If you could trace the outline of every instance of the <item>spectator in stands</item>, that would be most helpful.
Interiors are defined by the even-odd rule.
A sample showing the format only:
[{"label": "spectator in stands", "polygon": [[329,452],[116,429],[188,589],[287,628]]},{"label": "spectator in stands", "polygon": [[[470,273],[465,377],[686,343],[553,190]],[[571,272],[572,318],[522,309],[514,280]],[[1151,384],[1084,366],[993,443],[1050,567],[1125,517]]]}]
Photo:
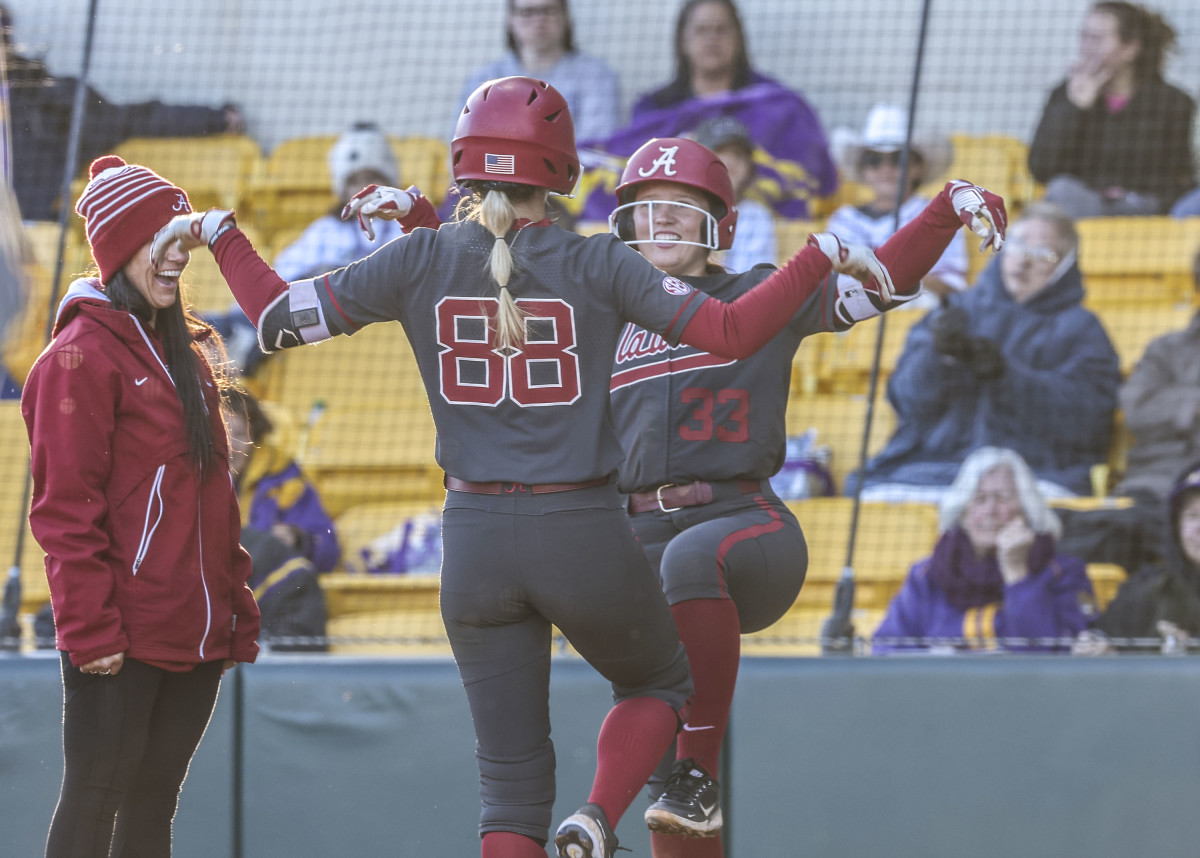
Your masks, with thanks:
[{"label": "spectator in stands", "polygon": [[968,455],[939,507],[939,537],[931,556],[914,564],[873,637],[875,652],[917,648],[1030,650],[1064,648],[1045,639],[1071,639],[1085,629],[1096,613],[1094,594],[1082,560],[1055,551],[1060,525],[1037,486],[1036,478],[1020,455],[1009,449],[983,447]]},{"label": "spectator in stands", "polygon": [[[1133,435],[1133,442],[1127,453],[1125,475],[1115,491],[1117,495],[1131,496],[1143,503],[1161,504],[1172,490],[1180,463],[1200,458],[1200,317],[1198,313],[1184,330],[1163,334],[1150,343],[1120,391],[1119,400],[1125,424]],[[1200,256],[1199,252],[1192,263],[1195,287],[1200,291]]]},{"label": "spectator in stands", "polygon": [[[1180,463],[1200,459],[1200,314],[1183,330],[1163,334],[1151,342],[1119,392],[1119,405],[1132,442],[1125,454],[1124,474],[1112,493],[1134,500],[1133,506],[1064,511],[1060,517],[1064,526],[1063,545],[1071,552],[1091,562],[1115,563],[1130,572],[1163,562],[1170,550],[1165,501],[1176,483]],[[1200,291],[1200,252],[1194,259],[1194,280]]]},{"label": "spectator in stands", "polygon": [[1079,54],[1065,81],[1051,93],[1029,151],[1029,167],[1036,180],[1046,184],[1046,199],[1059,205],[1073,217],[1164,214],[1184,191],[1195,185],[1191,140],[1195,104],[1187,94],[1163,80],[1164,59],[1177,40],[1175,31],[1158,13],[1128,2],[1097,2],[1091,7],[1081,31]]},{"label": "spectator in stands", "polygon": [[732,272],[741,273],[758,264],[776,264],[777,249],[774,219],[769,209],[763,203],[745,197],[755,178],[754,145],[744,124],[733,116],[721,116],[707,120],[694,130],[691,136],[718,156],[727,168],[737,201],[738,219],[733,245],[720,258],[721,264]]},{"label": "spectator in stands", "polygon": [[[52,76],[41,61],[21,54],[12,38],[12,16],[6,8],[0,4],[0,38],[6,51],[12,131],[12,150],[14,185],[22,217],[27,220],[47,220],[55,218],[66,163],[75,91],[80,82],[77,78]],[[157,100],[125,105],[112,103],[88,85],[83,123],[79,137],[78,163],[85,164],[130,137],[174,137],[243,132],[244,124],[240,110],[231,103],[219,108],[163,104]],[[70,172],[74,174],[78,165],[72,165]]]},{"label": "spectator in stands", "polygon": [[[1091,494],[1090,467],[1106,460],[1120,377],[1118,356],[1099,320],[1081,305],[1085,291],[1076,259],[1078,239],[1073,222],[1052,204],[1032,202],[1011,229],[1008,243],[982,273],[974,288],[948,296],[945,306],[914,325],[888,384],[887,394],[899,422],[885,449],[865,465],[864,498],[886,500],[939,499],[968,453],[982,446],[1000,446],[1016,450],[1037,474],[1041,491],[1049,496]],[[847,480],[847,494],[855,492],[856,475]]]},{"label": "spectator in stands", "polygon": [[394,186],[399,182],[399,169],[390,143],[384,132],[375,123],[359,122],[342,134],[329,151],[327,159],[332,188],[338,202],[329,212],[315,221],[291,244],[279,252],[272,265],[288,281],[310,277],[345,266],[368,255],[381,245],[403,233],[402,228],[395,221],[381,221],[375,224],[375,242],[366,236],[354,220],[344,221],[340,216],[343,208],[358,191],[371,184]]},{"label": "spectator in stands", "polygon": [[[1099,619],[1093,632],[1084,634],[1076,647],[1076,653],[1093,654],[1109,650],[1115,642],[1116,649],[1139,650],[1156,650],[1166,653],[1185,652],[1190,638],[1200,637],[1200,462],[1195,462],[1172,484],[1165,507],[1169,538],[1164,562],[1143,568],[1125,582]],[[1127,639],[1110,643],[1110,638]]]},{"label": "spectator in stands", "polygon": [[[261,640],[276,651],[326,651],[327,606],[318,578],[320,572],[329,571],[336,562],[337,544],[331,528],[324,532],[322,518],[327,519],[311,485],[301,481],[295,468],[295,486],[301,486],[301,496],[288,510],[280,511],[281,496],[290,490],[274,491],[269,482],[281,487],[278,474],[259,479],[254,486],[254,495],[249,518],[255,519],[257,506],[257,526],[248,523],[241,531],[241,543],[251,558],[252,570],[249,582],[261,613]],[[234,386],[223,391],[223,410],[230,441],[230,468],[239,484],[254,477],[253,461],[261,462],[277,454],[277,449],[268,443],[275,429],[257,401],[243,389]],[[318,532],[314,535],[296,525],[295,521],[304,521]],[[311,558],[319,553],[326,568],[318,569]],[[262,446],[255,457],[255,446]]]},{"label": "spectator in stands", "polygon": [[[913,136],[903,197],[900,203],[900,163],[908,128],[908,113],[899,106],[878,103],[869,112],[862,133],[840,128],[834,135],[834,145],[843,177],[862,184],[869,192],[869,199],[861,205],[843,205],[830,216],[825,228],[846,240],[877,248],[901,226],[909,222],[923,210],[928,200],[916,193],[920,186],[941,176],[951,164],[953,149],[948,139],[933,135]],[[923,297],[907,306],[928,309],[937,305],[942,296],[967,289],[966,237],[961,232],[922,282]]]},{"label": "spectator in stands", "polygon": [[582,141],[607,137],[618,125],[619,84],[617,75],[604,61],[579,52],[575,45],[567,0],[508,0],[506,37],[508,53],[497,61],[476,69],[465,82],[460,99],[465,105],[468,96],[484,81],[516,75],[525,75],[551,83],[566,99],[575,123],[576,138]]},{"label": "spectator in stands", "polygon": [[[831,194],[837,188],[837,172],[818,115],[802,96],[752,68],[738,8],[731,0],[686,0],[678,15],[675,33],[676,76],[670,83],[637,99],[630,123],[605,141],[591,141],[591,146],[624,159],[649,139],[683,136],[710,117],[732,115],[744,124],[759,151],[756,178],[746,195],[765,203],[778,217],[811,218],[813,199]],[[584,220],[603,220],[611,208],[611,189],[616,185],[616,176],[602,170],[584,174],[579,191],[586,196],[582,216]]]},{"label": "spectator in stands", "polygon": [[340,547],[333,520],[325,509],[315,488],[307,479],[288,451],[282,428],[278,430],[255,399],[241,387],[231,387],[224,392],[226,419],[231,441],[231,468],[237,476],[239,492],[244,498],[249,494],[249,502],[243,501],[247,527],[272,533],[283,544],[311,561],[319,572],[330,572],[340,561]]}]

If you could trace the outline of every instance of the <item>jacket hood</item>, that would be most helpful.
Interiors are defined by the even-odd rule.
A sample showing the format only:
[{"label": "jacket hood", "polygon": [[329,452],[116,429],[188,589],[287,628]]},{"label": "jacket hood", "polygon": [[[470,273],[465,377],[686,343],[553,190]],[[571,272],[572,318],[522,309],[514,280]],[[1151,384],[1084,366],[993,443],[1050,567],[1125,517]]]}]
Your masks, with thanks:
[{"label": "jacket hood", "polygon": [[[102,291],[100,280],[91,277],[76,279],[71,283],[56,312],[53,336],[58,336],[69,323],[78,316],[85,316],[107,328],[120,337],[132,340],[142,340],[152,329],[147,323],[137,321],[133,313],[116,308],[106,293]],[[193,329],[192,338],[197,341],[203,341],[212,334],[211,328]]]},{"label": "jacket hood", "polygon": [[78,316],[85,316],[103,325],[118,335],[127,338],[138,335],[129,313],[115,308],[111,300],[101,289],[100,281],[94,278],[80,278],[72,282],[57,309],[53,335],[58,336],[67,325]]},{"label": "jacket hood", "polygon": [[[1052,314],[1082,303],[1084,296],[1083,278],[1074,253],[1062,260],[1054,278],[1039,292],[1020,306],[1032,312],[1043,314]],[[1016,303],[1005,287],[1001,274],[999,253],[989,263],[980,275],[975,288],[966,293],[981,291],[989,303]]]}]

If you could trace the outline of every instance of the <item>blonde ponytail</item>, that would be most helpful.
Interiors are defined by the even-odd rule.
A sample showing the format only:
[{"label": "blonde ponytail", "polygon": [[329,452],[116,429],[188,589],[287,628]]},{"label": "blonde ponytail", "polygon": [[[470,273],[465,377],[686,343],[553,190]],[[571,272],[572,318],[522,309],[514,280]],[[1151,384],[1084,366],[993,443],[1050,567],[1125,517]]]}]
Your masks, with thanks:
[{"label": "blonde ponytail", "polygon": [[524,345],[524,320],[526,313],[518,306],[507,285],[514,270],[514,261],[505,237],[517,214],[509,197],[503,190],[493,189],[485,192],[477,212],[478,221],[496,238],[489,259],[489,271],[499,288],[499,306],[496,319],[496,346],[501,349]]}]

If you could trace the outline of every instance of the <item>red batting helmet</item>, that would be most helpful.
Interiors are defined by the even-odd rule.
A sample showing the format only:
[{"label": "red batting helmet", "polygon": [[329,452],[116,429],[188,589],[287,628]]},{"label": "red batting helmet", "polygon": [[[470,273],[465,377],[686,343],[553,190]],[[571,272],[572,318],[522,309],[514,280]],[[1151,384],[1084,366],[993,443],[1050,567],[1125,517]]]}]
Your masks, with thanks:
[{"label": "red batting helmet", "polygon": [[546,82],[523,76],[512,76],[485,82],[470,95],[459,118],[451,145],[452,173],[456,182],[467,180],[501,181],[546,188],[560,194],[569,194],[577,182],[580,172],[572,119],[565,98]]},{"label": "red batting helmet", "polygon": [[733,242],[738,214],[734,189],[726,166],[715,153],[691,139],[675,137],[649,140],[630,156],[616,189],[619,205],[610,217],[610,228],[628,243],[635,243],[629,229],[619,229],[622,209],[631,212],[638,186],[659,181],[682,184],[703,191],[714,202],[709,227],[709,240],[702,244],[712,249],[728,249]]}]

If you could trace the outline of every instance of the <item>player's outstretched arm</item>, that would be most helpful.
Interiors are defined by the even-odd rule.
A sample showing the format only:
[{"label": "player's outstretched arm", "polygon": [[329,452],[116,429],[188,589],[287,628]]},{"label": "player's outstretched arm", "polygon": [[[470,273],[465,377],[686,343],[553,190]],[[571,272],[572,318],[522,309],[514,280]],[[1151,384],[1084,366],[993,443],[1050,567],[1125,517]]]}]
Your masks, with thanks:
[{"label": "player's outstretched arm", "polygon": [[874,253],[890,273],[897,296],[916,292],[921,280],[940,258],[960,228],[965,224],[982,239],[981,252],[990,247],[998,251],[1003,245],[1007,227],[1007,216],[1003,198],[964,180],[953,180],[933,199],[919,215],[899,230]]},{"label": "player's outstretched arm", "polygon": [[414,185],[403,191],[394,187],[371,184],[356,193],[341,211],[342,220],[357,219],[359,226],[372,242],[376,238],[372,222],[375,218],[398,221],[406,233],[420,227],[438,229],[442,222],[431,204]]},{"label": "player's outstretched arm", "polygon": [[785,265],[730,303],[713,298],[705,298],[680,335],[680,341],[718,356],[743,360],[759,349],[784,327],[801,307],[820,289],[833,270],[832,261],[817,246],[806,246],[793,256]]},{"label": "player's outstretched arm", "polygon": [[290,286],[260,257],[248,239],[236,226],[234,211],[212,209],[208,211],[176,216],[155,235],[151,248],[152,257],[157,266],[174,241],[186,251],[207,245],[214,255],[223,275],[239,305],[258,330],[260,346],[268,352],[326,339],[334,335],[325,324],[313,281],[304,280]]}]

